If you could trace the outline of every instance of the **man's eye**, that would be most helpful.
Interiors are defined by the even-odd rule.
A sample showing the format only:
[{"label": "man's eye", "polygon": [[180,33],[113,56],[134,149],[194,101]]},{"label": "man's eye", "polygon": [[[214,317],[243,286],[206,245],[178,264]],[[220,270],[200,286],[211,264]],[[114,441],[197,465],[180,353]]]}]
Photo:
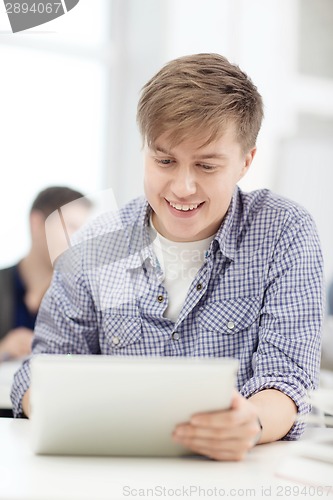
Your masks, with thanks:
[{"label": "man's eye", "polygon": [[212,171],[216,169],[216,167],[212,165],[203,164],[199,164],[200,168],[201,168],[205,171]]},{"label": "man's eye", "polygon": [[158,159],[157,157],[156,161],[158,164],[167,166],[171,164],[172,162],[172,160],[170,159]]}]

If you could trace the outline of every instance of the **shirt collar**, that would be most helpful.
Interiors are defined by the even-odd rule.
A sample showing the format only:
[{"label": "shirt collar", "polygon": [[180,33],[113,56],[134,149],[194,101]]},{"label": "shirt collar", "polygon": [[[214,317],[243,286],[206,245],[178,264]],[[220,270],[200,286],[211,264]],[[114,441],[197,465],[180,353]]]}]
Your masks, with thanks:
[{"label": "shirt collar", "polygon": [[139,267],[141,267],[142,263],[149,258],[153,265],[155,260],[152,248],[152,235],[149,226],[149,220],[152,210],[147,200],[143,199],[138,215],[133,225],[130,229],[129,242],[129,252],[125,264],[125,268],[129,269]]},{"label": "shirt collar", "polygon": [[[235,219],[239,210],[239,200],[240,190],[237,185],[232,197],[229,207],[223,219],[219,229],[211,245],[215,245],[216,250],[217,248],[216,241],[221,252],[224,256],[231,260],[234,260],[236,251],[237,240],[237,236],[236,232],[237,224],[235,224]],[[210,247],[214,249],[214,246]]]},{"label": "shirt collar", "polygon": [[[126,268],[133,268],[141,266],[143,262],[149,258],[154,267],[156,258],[152,249],[152,234],[149,227],[149,219],[152,213],[152,209],[147,200],[143,200],[136,222],[133,226],[131,232],[129,246],[129,256],[126,260]],[[234,260],[236,251],[237,237],[235,219],[239,211],[240,195],[240,189],[236,185],[228,210],[214,239],[211,244],[213,251],[219,247],[222,254],[230,260]]]}]

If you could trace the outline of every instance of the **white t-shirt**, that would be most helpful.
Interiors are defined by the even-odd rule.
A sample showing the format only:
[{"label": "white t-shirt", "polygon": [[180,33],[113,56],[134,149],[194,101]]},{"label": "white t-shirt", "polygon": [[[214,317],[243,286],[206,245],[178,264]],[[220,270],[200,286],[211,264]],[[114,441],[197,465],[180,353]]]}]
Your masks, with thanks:
[{"label": "white t-shirt", "polygon": [[191,242],[176,242],[167,239],[157,232],[150,217],[150,227],[157,233],[157,237],[153,240],[153,249],[162,269],[164,276],[163,284],[168,292],[169,298],[168,306],[164,314],[169,319],[176,321],[184,303],[188,291],[193,279],[202,265],[205,259],[205,255],[215,235],[202,240]]}]

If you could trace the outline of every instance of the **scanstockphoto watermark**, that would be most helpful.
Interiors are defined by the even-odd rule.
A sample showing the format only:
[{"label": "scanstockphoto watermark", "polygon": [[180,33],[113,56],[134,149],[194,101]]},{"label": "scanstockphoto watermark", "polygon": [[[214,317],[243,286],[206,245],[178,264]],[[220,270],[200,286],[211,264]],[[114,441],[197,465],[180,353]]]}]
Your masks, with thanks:
[{"label": "scanstockphoto watermark", "polygon": [[4,0],[5,7],[13,33],[24,31],[29,29],[49,22],[65,14],[76,6],[79,2],[79,0],[40,0],[8,1]]},{"label": "scanstockphoto watermark", "polygon": [[124,498],[215,498],[289,498],[314,498],[314,499],[331,497],[333,493],[333,485],[320,486],[298,485],[291,486],[287,485],[276,485],[272,486],[264,485],[246,488],[226,488],[218,486],[204,487],[197,485],[184,485],[177,487],[168,487],[164,485],[155,485],[154,487],[142,488],[125,485],[122,489],[122,494]]},{"label": "scanstockphoto watermark", "polygon": [[153,488],[133,488],[127,484],[122,491],[124,497],[133,498],[137,497],[140,498],[154,498],[158,497],[173,498],[171,497],[180,498],[219,498],[231,496],[236,498],[243,497],[249,497],[256,498],[256,488],[230,488],[226,489],[221,487],[204,487],[196,485],[192,485],[177,487],[173,488],[161,485],[158,485]]}]

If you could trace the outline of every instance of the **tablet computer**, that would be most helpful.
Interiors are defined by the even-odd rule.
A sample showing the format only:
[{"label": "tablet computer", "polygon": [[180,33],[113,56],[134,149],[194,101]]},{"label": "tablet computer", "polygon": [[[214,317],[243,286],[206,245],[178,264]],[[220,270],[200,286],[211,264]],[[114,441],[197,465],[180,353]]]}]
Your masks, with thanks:
[{"label": "tablet computer", "polygon": [[33,451],[38,454],[91,455],[160,456],[174,456],[192,453],[173,441],[171,436],[176,424],[188,421],[193,413],[225,409],[230,406],[238,365],[238,360],[227,358],[157,357],[85,355],[52,355],[42,354],[34,357],[31,361],[31,422]]}]

